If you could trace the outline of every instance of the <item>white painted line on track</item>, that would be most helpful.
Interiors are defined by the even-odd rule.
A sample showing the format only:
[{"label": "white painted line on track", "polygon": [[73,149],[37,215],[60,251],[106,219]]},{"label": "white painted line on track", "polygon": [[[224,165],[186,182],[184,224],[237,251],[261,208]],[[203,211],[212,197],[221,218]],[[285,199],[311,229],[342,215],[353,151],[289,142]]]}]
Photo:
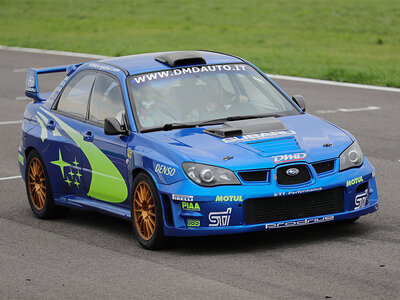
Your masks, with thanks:
[{"label": "white painted line on track", "polygon": [[365,111],[380,110],[381,108],[382,107],[372,106],[367,106],[369,107],[359,108],[339,108],[335,110],[317,110],[316,113],[324,114],[328,113],[345,112],[354,112]]},{"label": "white painted line on track", "polygon": [[350,112],[365,111],[376,110],[380,110],[381,108],[382,107],[372,106],[367,106],[369,107],[361,108],[339,108],[338,111],[343,112]]},{"label": "white painted line on track", "polygon": [[28,71],[28,69],[26,68],[22,68],[18,69],[13,69],[13,72],[18,73],[24,73]]},{"label": "white painted line on track", "polygon": [[361,84],[349,83],[324,80],[308,78],[296,77],[280,75],[268,74],[266,75],[272,79],[278,79],[294,81],[310,83],[322,84],[327,85],[357,88],[375,90],[381,91],[394,92],[400,93],[400,88],[377,86]]},{"label": "white painted line on track", "polygon": [[[295,81],[302,82],[322,84],[335,86],[339,86],[356,88],[367,89],[400,93],[400,88],[385,87],[361,84],[349,83],[323,80],[308,78],[289,76],[280,75],[272,74],[266,74],[272,79],[278,79]],[[30,48],[15,47],[0,45],[0,50],[2,49],[11,51],[15,51],[33,53],[38,53],[56,55],[64,56],[81,57],[96,59],[102,59],[109,58],[109,56],[105,56],[93,54],[63,51],[49,50]]]},{"label": "white painted line on track", "polygon": [[0,178],[0,181],[7,180],[15,179],[22,178],[22,176],[20,175],[16,176],[14,176],[8,177]]},{"label": "white painted line on track", "polygon": [[24,100],[29,100],[31,99],[25,96],[21,96],[19,97],[14,98],[19,101]]},{"label": "white painted line on track", "polygon": [[93,54],[81,53],[73,52],[61,51],[51,50],[47,50],[32,48],[11,47],[7,46],[0,45],[0,49],[12,51],[24,52],[33,53],[38,53],[54,55],[67,56],[78,57],[82,57],[96,59],[104,59],[109,57],[107,56]]},{"label": "white painted line on track", "polygon": [[367,106],[369,107],[359,108],[339,108],[335,110],[317,110],[316,113],[323,114],[331,113],[344,112],[352,112],[367,111],[380,110],[381,108],[382,107],[372,106]]},{"label": "white painted line on track", "polygon": [[22,120],[17,120],[19,121],[8,121],[0,122],[0,125],[7,125],[18,124],[22,123]]}]

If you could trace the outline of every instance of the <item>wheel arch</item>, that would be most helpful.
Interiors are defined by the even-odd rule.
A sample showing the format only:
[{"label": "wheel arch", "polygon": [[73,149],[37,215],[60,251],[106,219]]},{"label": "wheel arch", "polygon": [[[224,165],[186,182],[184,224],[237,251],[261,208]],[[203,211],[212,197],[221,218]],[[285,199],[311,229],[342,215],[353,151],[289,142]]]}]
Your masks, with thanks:
[{"label": "wheel arch", "polygon": [[25,157],[27,158],[29,154],[33,151],[39,152],[38,151],[38,150],[32,146],[30,146],[26,148],[25,151]]},{"label": "wheel arch", "polygon": [[154,178],[153,174],[145,169],[140,167],[136,167],[132,172],[132,184],[130,201],[131,217],[132,219],[132,201],[134,194],[134,188],[133,184],[137,176],[142,173],[145,174],[151,179],[155,186],[157,190],[158,195],[161,202],[161,206],[163,214],[164,220],[164,225],[171,226],[173,225],[172,208],[171,209],[172,204],[170,198],[166,195],[160,192],[158,183],[156,179],[157,178]]}]

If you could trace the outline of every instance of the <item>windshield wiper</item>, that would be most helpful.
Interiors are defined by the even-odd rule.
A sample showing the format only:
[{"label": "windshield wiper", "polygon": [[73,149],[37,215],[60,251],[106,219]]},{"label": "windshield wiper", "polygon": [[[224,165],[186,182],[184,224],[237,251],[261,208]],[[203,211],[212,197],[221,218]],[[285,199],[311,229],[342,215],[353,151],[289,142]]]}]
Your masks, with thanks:
[{"label": "windshield wiper", "polygon": [[227,121],[232,121],[250,119],[262,118],[271,117],[279,117],[282,115],[276,114],[261,114],[257,115],[248,115],[230,116],[230,117],[214,119],[206,121],[199,123],[195,124],[198,126],[210,125],[214,125],[223,123]]},{"label": "windshield wiper", "polygon": [[176,123],[168,123],[160,127],[156,127],[147,129],[143,129],[141,132],[143,133],[148,132],[159,131],[163,130],[164,131],[168,131],[174,129],[188,128],[192,128],[197,126],[197,124],[189,123],[178,123],[174,122]]},{"label": "windshield wiper", "polygon": [[271,117],[279,117],[282,115],[276,114],[261,114],[257,115],[250,115],[236,116],[232,116],[224,118],[219,118],[205,121],[198,123],[178,123],[176,122],[172,123],[168,123],[160,127],[155,127],[141,130],[142,133],[157,131],[168,131],[174,129],[190,128],[199,127],[207,125],[214,125],[221,124],[227,121],[232,121],[250,119],[262,118]]}]

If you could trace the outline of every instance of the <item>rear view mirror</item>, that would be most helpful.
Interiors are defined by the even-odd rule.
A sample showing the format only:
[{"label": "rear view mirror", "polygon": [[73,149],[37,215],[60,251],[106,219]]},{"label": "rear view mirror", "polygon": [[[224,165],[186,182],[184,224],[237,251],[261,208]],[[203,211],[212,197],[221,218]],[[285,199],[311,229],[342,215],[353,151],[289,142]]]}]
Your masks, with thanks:
[{"label": "rear view mirror", "polygon": [[306,110],[306,106],[304,98],[302,95],[294,95],[292,98],[293,101],[300,107],[303,112],[307,111]]},{"label": "rear view mirror", "polygon": [[120,134],[125,135],[129,132],[122,126],[121,126],[117,119],[113,117],[109,118],[106,118],[104,122],[104,133],[107,135],[118,135]]}]

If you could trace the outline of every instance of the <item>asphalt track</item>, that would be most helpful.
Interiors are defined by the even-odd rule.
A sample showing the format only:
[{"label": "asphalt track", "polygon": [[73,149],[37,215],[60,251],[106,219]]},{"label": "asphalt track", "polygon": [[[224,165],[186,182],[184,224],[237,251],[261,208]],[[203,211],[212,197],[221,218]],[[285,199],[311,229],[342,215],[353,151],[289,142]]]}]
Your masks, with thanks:
[{"label": "asphalt track", "polygon": [[[37,299],[64,298],[131,298],[186,299],[190,298],[255,299],[395,299],[400,297],[400,149],[400,92],[384,91],[283,80],[275,80],[289,95],[301,94],[305,97],[308,111],[347,129],[356,136],[364,152],[376,168],[380,207],[377,213],[363,217],[353,225],[318,225],[241,235],[205,238],[178,239],[172,248],[162,251],[147,251],[141,248],[134,238],[130,223],[104,215],[72,210],[66,218],[48,221],[36,220],[29,207],[23,182],[20,178],[6,178],[18,175],[17,150],[21,140],[21,123],[14,122],[22,119],[24,110],[29,100],[24,99],[25,68],[67,64],[90,60],[83,58],[4,50],[0,51],[0,284],[0,299],[23,298]],[[56,81],[49,77],[41,84],[56,85]]]}]

